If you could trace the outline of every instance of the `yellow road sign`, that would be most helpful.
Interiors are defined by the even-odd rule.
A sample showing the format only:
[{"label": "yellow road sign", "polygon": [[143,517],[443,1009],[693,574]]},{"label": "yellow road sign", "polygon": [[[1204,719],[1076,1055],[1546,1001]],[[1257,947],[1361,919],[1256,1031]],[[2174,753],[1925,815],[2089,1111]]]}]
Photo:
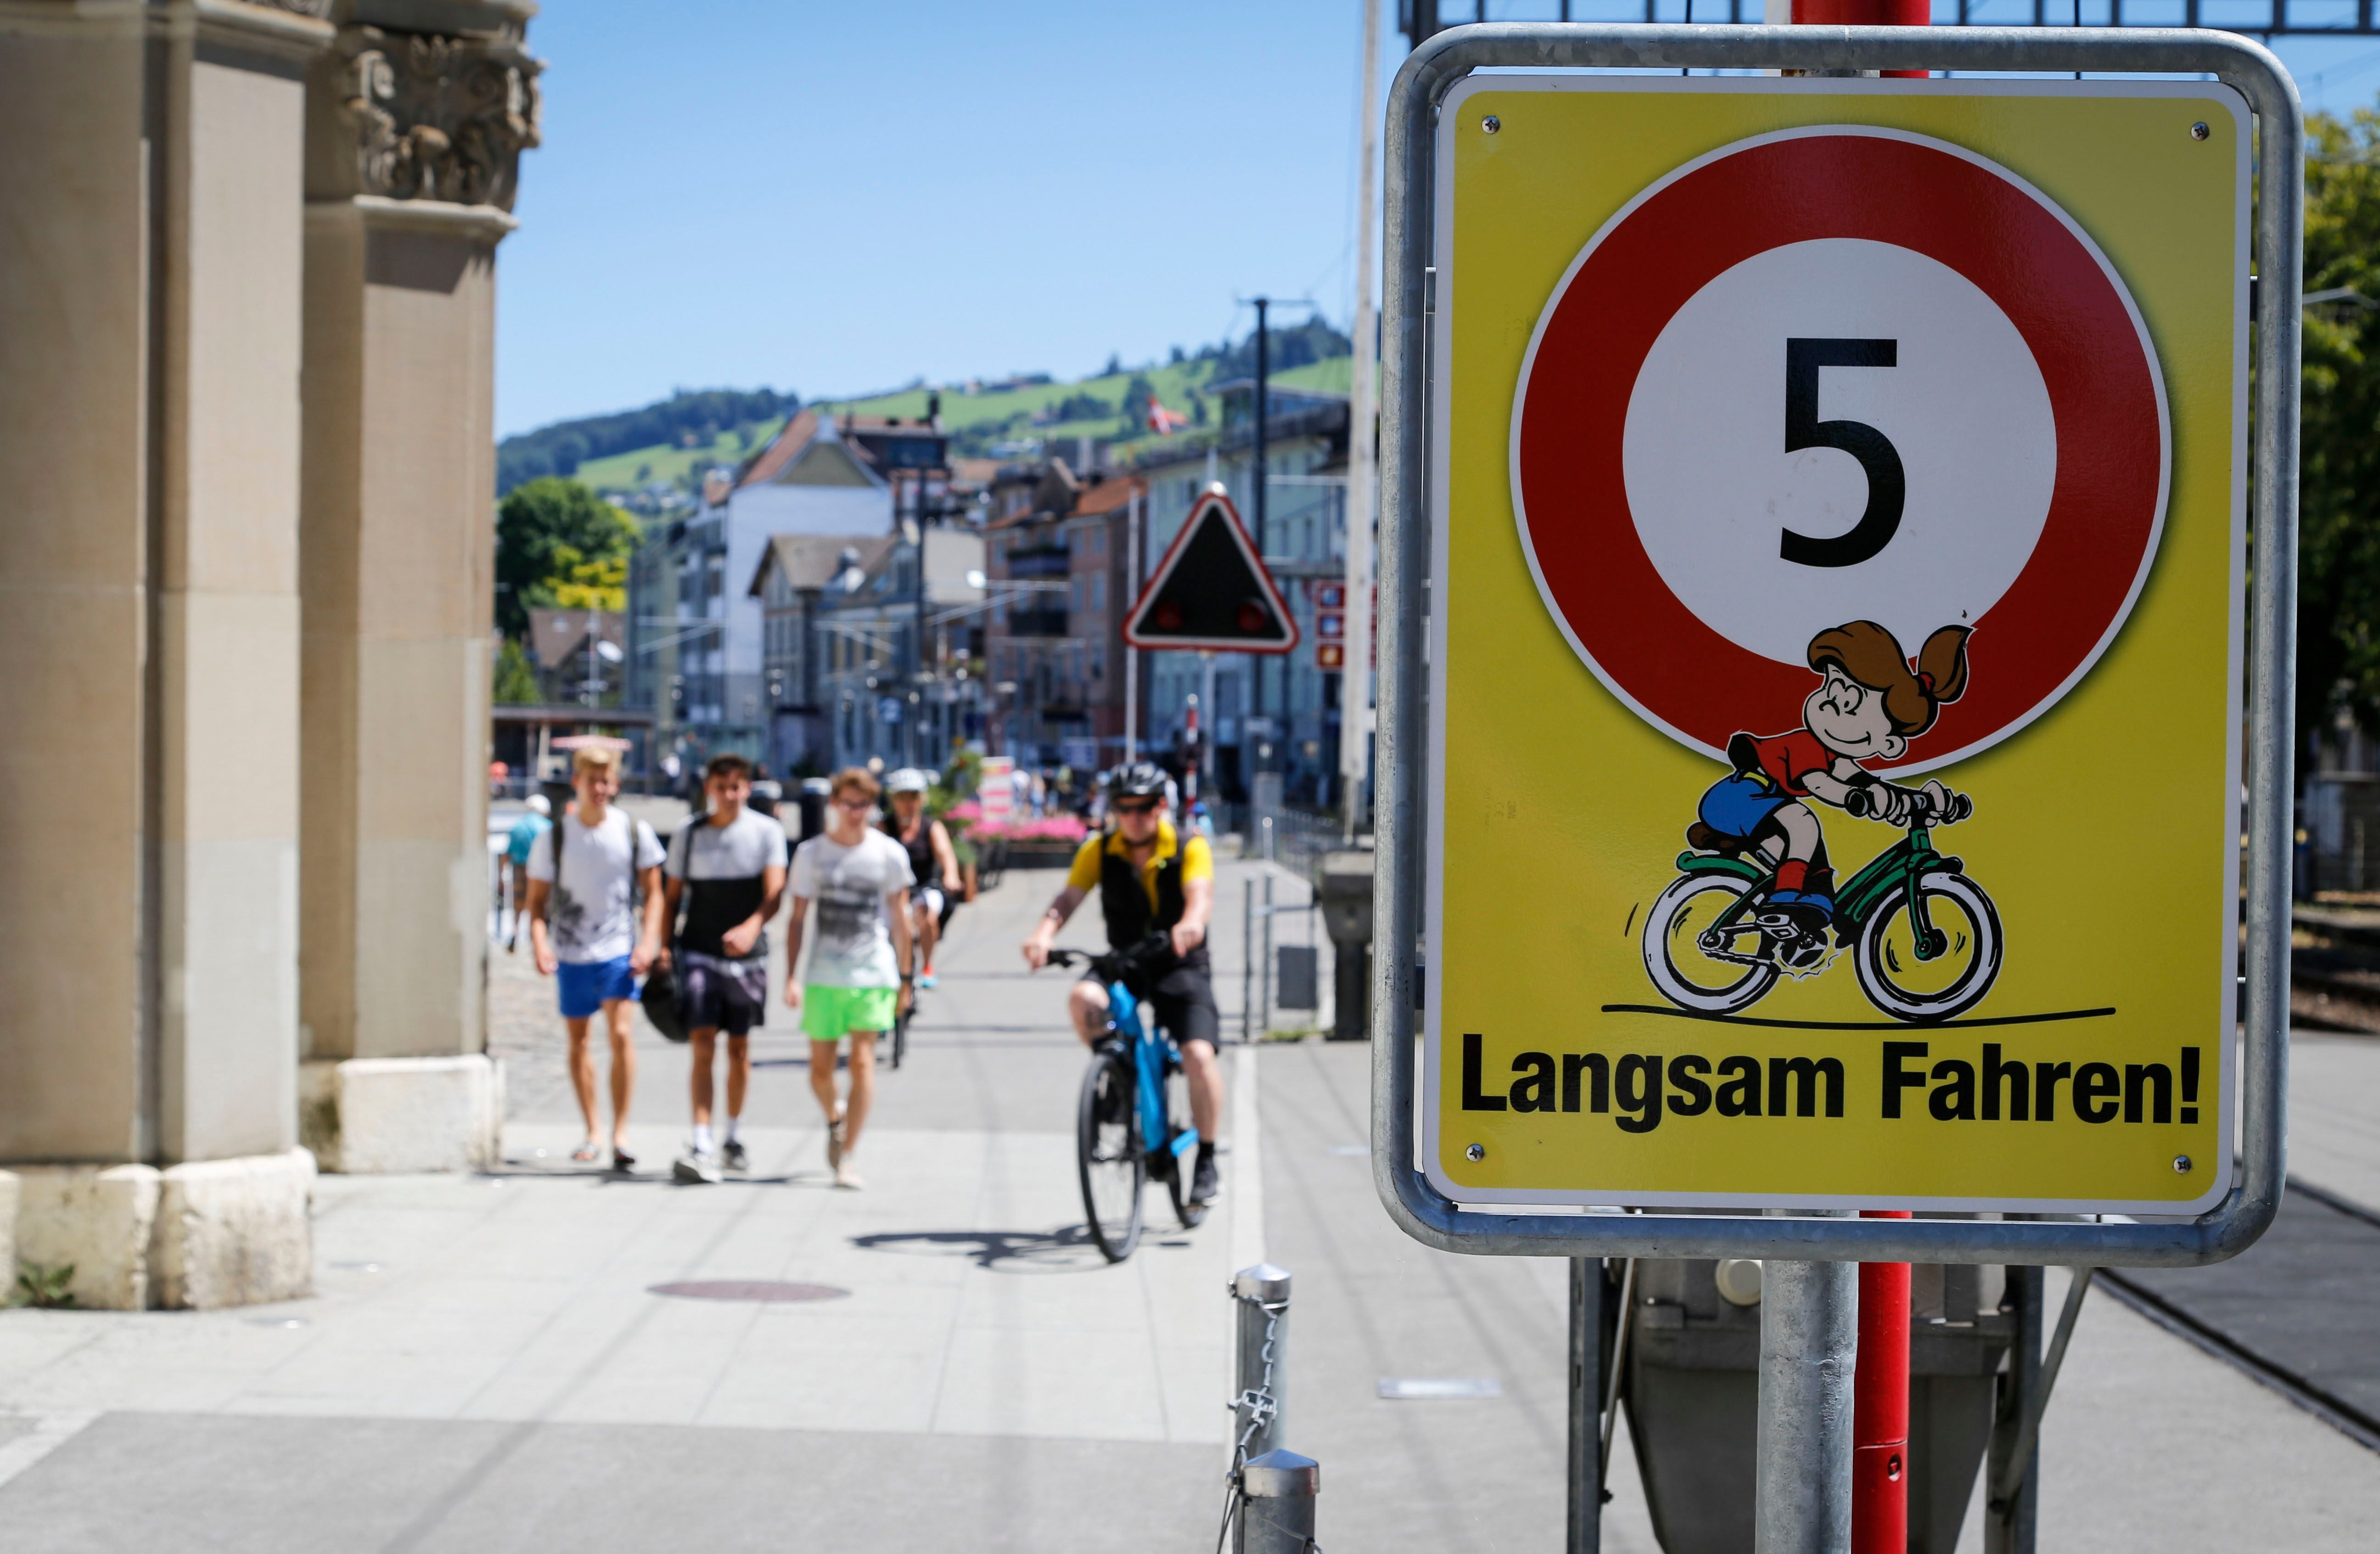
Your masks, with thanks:
[{"label": "yellow road sign", "polygon": [[1862,1207],[2046,1212],[2201,1212],[2228,1186],[2239,885],[2250,167],[2246,107],[2216,83],[1474,77],[1448,96],[1438,147],[1431,736],[1421,1163],[1441,1193],[1463,1203]]}]

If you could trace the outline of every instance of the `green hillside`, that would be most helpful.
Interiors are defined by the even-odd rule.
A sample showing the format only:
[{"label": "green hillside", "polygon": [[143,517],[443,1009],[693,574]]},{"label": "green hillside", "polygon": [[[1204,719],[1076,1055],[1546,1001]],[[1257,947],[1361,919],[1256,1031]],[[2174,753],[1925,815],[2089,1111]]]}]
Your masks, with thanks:
[{"label": "green hillside", "polygon": [[783,426],[785,418],[780,417],[755,424],[748,446],[736,432],[722,432],[708,445],[692,448],[658,444],[607,457],[589,460],[579,465],[574,477],[601,492],[628,492],[645,489],[656,481],[677,484],[692,471],[718,465],[735,465],[766,445]]},{"label": "green hillside", "polygon": [[[907,419],[926,416],[929,395],[939,393],[941,416],[957,457],[991,457],[996,445],[1083,436],[1107,440],[1122,448],[1150,438],[1146,422],[1145,395],[1188,419],[1194,434],[1220,419],[1210,393],[1215,383],[1246,377],[1253,369],[1253,341],[1244,340],[1235,346],[1208,347],[1196,356],[1164,364],[1149,364],[1080,379],[970,393],[957,384],[934,390],[923,385],[890,394],[816,402],[835,413]],[[624,497],[659,484],[686,488],[703,468],[739,465],[775,436],[787,419],[779,415],[718,431],[705,444],[657,443],[577,463],[574,475],[599,491]],[[1345,338],[1318,319],[1273,334],[1276,383],[1345,394],[1351,374]]]}]

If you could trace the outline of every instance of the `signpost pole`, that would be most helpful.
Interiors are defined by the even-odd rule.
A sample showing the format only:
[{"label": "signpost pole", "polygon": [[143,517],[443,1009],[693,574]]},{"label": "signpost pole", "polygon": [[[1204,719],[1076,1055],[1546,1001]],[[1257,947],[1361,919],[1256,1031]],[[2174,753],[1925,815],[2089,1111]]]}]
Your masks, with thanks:
[{"label": "signpost pole", "polygon": [[1600,1257],[1576,1257],[1570,1260],[1570,1342],[1566,1545],[1567,1554],[1599,1554],[1601,1484],[1601,1347],[1603,1274]]},{"label": "signpost pole", "polygon": [[1376,172],[1378,157],[1378,54],[1379,0],[1365,0],[1362,54],[1362,105],[1359,144],[1359,189],[1347,485],[1344,493],[1345,563],[1340,709],[1340,769],[1342,782],[1343,839],[1351,847],[1364,826],[1364,784],[1368,764],[1367,716],[1370,704],[1370,616],[1377,460],[1375,380],[1378,343],[1374,297]]},{"label": "signpost pole", "polygon": [[1754,1554],[1842,1554],[1850,1546],[1852,1524],[1852,1390],[1857,1348],[1857,1265],[1846,1262],[1808,1262],[1771,1259],[1763,1263]]},{"label": "signpost pole", "polygon": [[[1909,1474],[1911,1265],[1904,1262],[1861,1263],[1858,1277],[1858,1349],[1853,1426],[1853,1485],[1852,1554],[1906,1554]],[[1908,1211],[1871,1210],[1864,1218],[1910,1219]]]}]

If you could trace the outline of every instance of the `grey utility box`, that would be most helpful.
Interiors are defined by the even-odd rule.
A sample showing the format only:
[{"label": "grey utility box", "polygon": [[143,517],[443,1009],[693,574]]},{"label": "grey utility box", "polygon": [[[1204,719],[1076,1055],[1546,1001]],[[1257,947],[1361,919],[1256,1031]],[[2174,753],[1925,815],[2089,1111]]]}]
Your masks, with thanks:
[{"label": "grey utility box", "polygon": [[[1625,1392],[1631,1430],[1655,1530],[1665,1554],[1751,1554],[1760,1313],[1749,1268],[1730,1269],[1732,1293],[1754,1303],[1741,1305],[1721,1295],[1714,1260],[1645,1260],[1636,1263],[1635,1319],[1626,1360]],[[1995,1376],[2011,1344],[2013,1318],[2000,1309],[2003,1269],[1971,1265],[1913,1265],[1912,1269],[1908,1530],[1910,1554],[1953,1554],[1994,1425]]]},{"label": "grey utility box", "polygon": [[1364,1039],[1368,1036],[1375,855],[1369,846],[1333,851],[1321,856],[1314,883],[1323,915],[1326,932],[1334,946],[1334,993],[1336,1015],[1330,1039]]}]

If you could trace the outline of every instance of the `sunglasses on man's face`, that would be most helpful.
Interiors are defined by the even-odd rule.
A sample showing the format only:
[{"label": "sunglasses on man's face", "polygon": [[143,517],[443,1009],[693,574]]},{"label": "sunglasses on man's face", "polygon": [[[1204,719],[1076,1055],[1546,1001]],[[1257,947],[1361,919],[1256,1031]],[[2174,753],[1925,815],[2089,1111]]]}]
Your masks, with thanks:
[{"label": "sunglasses on man's face", "polygon": [[1112,807],[1119,815],[1139,815],[1152,813],[1158,807],[1158,800],[1151,799],[1139,801],[1118,801]]}]

